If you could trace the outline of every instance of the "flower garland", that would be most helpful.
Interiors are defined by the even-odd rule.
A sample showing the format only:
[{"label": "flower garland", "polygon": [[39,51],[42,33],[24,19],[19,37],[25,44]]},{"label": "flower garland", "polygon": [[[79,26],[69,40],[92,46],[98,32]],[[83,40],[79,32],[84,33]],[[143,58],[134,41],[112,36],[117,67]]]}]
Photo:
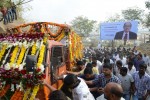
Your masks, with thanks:
[{"label": "flower garland", "polygon": [[18,67],[21,63],[24,56],[24,54],[26,50],[25,46],[23,45],[21,49],[21,51],[17,61],[17,62]]},{"label": "flower garland", "polygon": [[44,54],[45,49],[45,45],[43,43],[40,50],[40,52],[38,60],[37,67],[39,68],[43,62]]},{"label": "flower garland", "polygon": [[37,47],[36,48],[36,43],[35,41],[32,47],[31,55],[35,55]]},{"label": "flower garland", "polygon": [[27,100],[29,93],[30,95],[31,88],[28,88],[25,92],[23,98],[23,100]]},{"label": "flower garland", "polygon": [[39,89],[39,85],[38,85],[34,86],[34,87],[33,91],[29,100],[34,100],[37,93]]},{"label": "flower garland", "polygon": [[12,68],[12,66],[15,62],[15,60],[17,53],[19,49],[19,46],[17,45],[14,50],[12,54],[12,56],[10,60],[10,65]]},{"label": "flower garland", "polygon": [[12,48],[11,47],[13,46],[10,46],[10,48],[3,61],[2,64],[4,64],[8,56],[9,55]]},{"label": "flower garland", "polygon": [[22,100],[23,98],[23,92],[19,90],[16,90],[14,94],[13,95],[10,100]]},{"label": "flower garland", "polygon": [[10,85],[8,83],[1,92],[0,90],[0,97],[4,96],[9,89],[10,89]]},{"label": "flower garland", "polygon": [[46,35],[43,39],[43,43],[46,43],[47,42],[47,38]]},{"label": "flower garland", "polygon": [[7,48],[7,45],[4,45],[0,51],[0,62]]}]

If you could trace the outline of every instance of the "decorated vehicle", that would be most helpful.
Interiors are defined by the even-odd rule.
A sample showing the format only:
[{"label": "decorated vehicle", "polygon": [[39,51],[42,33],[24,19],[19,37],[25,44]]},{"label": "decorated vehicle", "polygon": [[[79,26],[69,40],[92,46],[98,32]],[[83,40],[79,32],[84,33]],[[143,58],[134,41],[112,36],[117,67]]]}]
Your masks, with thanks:
[{"label": "decorated vehicle", "polygon": [[39,22],[37,23],[31,23],[18,26],[14,28],[8,29],[8,33],[1,33],[0,36],[0,64],[1,68],[0,69],[0,98],[6,98],[12,100],[34,100],[34,98],[38,98],[41,100],[48,100],[48,96],[50,92],[50,91],[47,87],[40,84],[42,80],[45,80],[50,84],[57,88],[61,87],[62,83],[62,81],[56,81],[54,77],[65,73],[67,69],[68,70],[71,70],[75,63],[75,61],[82,58],[82,51],[83,47],[81,39],[81,37],[74,32],[68,25],[48,22]]}]

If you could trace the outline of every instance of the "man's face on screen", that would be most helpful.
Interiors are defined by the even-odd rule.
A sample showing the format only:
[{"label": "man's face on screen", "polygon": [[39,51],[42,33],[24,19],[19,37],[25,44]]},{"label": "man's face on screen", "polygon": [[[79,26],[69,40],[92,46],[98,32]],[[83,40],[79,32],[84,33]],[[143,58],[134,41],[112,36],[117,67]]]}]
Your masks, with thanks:
[{"label": "man's face on screen", "polygon": [[131,24],[132,23],[128,22],[124,24],[124,30],[125,32],[129,32],[131,28]]}]

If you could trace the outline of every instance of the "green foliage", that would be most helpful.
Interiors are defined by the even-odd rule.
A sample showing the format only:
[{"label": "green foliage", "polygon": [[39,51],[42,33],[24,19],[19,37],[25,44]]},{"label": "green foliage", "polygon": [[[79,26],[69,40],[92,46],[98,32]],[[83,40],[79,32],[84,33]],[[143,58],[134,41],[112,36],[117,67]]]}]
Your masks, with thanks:
[{"label": "green foliage", "polygon": [[72,23],[72,26],[76,32],[82,36],[88,36],[90,32],[92,32],[93,29],[95,24],[96,24],[96,21],[92,20],[89,20],[87,17],[80,16],[76,17],[73,21],[72,19],[71,25]]},{"label": "green foliage", "polygon": [[[20,21],[24,21],[23,16],[22,18],[22,13],[26,11],[24,10],[30,10],[31,9],[28,5],[27,8],[23,8],[23,6],[22,5],[32,1],[34,0],[13,0],[13,2],[14,2],[17,8],[17,12],[18,18]],[[0,0],[0,7],[3,6],[7,8],[7,7],[11,7],[12,1],[12,0]]]},{"label": "green foliage", "polygon": [[118,14],[114,14],[114,15],[109,17],[106,22],[114,22],[123,21],[125,20],[120,17],[122,16]]},{"label": "green foliage", "polygon": [[150,9],[150,1],[146,1],[145,4],[146,8]]},{"label": "green foliage", "polygon": [[122,10],[122,14],[125,20],[137,20],[142,21],[142,16],[145,14],[143,12],[145,11],[137,7],[133,7],[135,8],[129,8],[125,10]]}]

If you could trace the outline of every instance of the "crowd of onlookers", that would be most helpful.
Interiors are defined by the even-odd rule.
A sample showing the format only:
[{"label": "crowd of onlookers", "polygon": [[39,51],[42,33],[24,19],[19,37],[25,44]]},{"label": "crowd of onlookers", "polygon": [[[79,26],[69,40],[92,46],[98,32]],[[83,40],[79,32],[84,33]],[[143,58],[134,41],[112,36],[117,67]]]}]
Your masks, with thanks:
[{"label": "crowd of onlookers", "polygon": [[[147,55],[137,51],[136,48],[130,49],[132,48],[127,48],[129,49],[118,47],[120,48],[113,49],[107,48],[99,49],[93,50],[95,49],[87,49],[84,51],[85,55],[84,59],[81,61],[77,61],[76,66],[72,71],[67,71],[67,75],[57,77],[58,80],[63,78],[64,84],[61,89],[62,91],[58,90],[53,92],[50,96],[51,100],[70,100],[68,99],[75,100],[150,100],[150,77],[148,73],[147,72],[147,68],[149,65],[149,58]],[[46,85],[50,87],[52,86]]]},{"label": "crowd of onlookers", "polygon": [[0,7],[0,11],[2,15],[2,19],[0,19],[2,21],[3,19],[3,23],[6,24],[13,22],[13,21],[18,19],[17,18],[16,5],[13,3],[15,2],[11,2],[9,7],[2,6]]}]

